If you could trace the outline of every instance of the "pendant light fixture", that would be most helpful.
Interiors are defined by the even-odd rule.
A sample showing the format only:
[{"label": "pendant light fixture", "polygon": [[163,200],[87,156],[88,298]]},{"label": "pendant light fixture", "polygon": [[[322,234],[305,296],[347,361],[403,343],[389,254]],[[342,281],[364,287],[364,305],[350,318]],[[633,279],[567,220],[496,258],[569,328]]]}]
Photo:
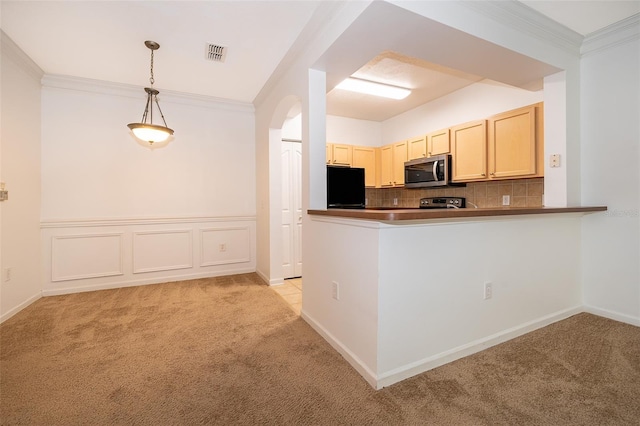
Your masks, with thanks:
[{"label": "pendant light fixture", "polygon": [[[172,129],[167,127],[166,122],[159,105],[157,97],[159,91],[153,88],[154,80],[153,67],[154,51],[159,49],[160,45],[153,41],[145,41],[145,46],[151,50],[150,73],[150,79],[151,87],[145,87],[144,89],[147,94],[147,101],[141,122],[128,124],[128,126],[137,138],[147,142],[151,145],[156,142],[163,142],[175,132]],[[165,126],[153,124],[153,116],[154,102]]]}]

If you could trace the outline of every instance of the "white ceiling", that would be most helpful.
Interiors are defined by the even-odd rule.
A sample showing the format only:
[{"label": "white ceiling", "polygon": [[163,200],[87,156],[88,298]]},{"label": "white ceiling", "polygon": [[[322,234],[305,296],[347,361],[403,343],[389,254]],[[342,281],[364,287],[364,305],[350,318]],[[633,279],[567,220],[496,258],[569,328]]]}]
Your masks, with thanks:
[{"label": "white ceiling", "polygon": [[[313,1],[273,0],[251,1],[46,1],[0,0],[0,23],[2,30],[48,74],[64,75],[141,86],[149,85],[149,51],[144,45],[145,40],[157,41],[162,47],[155,54],[155,88],[210,96],[244,102],[252,102],[293,43],[323,4],[321,0]],[[458,62],[446,63],[435,56],[431,62],[417,60],[411,49],[369,52],[369,57],[338,57],[337,61],[360,61],[353,69],[362,77],[391,80],[398,85],[406,84],[416,90],[406,101],[383,101],[332,92],[328,94],[328,109],[336,114],[380,121],[476,81],[498,71],[476,67],[462,68]],[[523,3],[579,33],[585,35],[639,12],[640,1],[528,1]],[[228,47],[226,61],[222,63],[205,60],[205,47],[209,42]],[[541,68],[542,64],[526,62],[526,58],[511,57],[515,63]],[[329,89],[335,85],[335,81],[328,82]],[[522,86],[526,81],[512,83]],[[328,80],[332,79],[328,66]],[[466,73],[455,70],[465,69]]]},{"label": "white ceiling", "polygon": [[[257,94],[310,18],[320,1],[21,1],[1,0],[1,29],[48,74],[65,75],[142,86],[148,85],[149,75],[150,51],[144,45],[145,40],[157,41],[161,47],[154,55],[155,86],[159,89],[204,95],[247,102],[252,102]],[[210,43],[228,47],[225,63],[205,61],[205,46]]]}]

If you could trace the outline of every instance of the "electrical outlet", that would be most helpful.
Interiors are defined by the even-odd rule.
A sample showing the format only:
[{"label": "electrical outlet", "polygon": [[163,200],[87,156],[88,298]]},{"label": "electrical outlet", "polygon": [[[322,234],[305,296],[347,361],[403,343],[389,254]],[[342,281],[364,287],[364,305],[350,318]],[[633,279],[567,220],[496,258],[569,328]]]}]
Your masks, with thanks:
[{"label": "electrical outlet", "polygon": [[505,206],[509,206],[510,204],[510,195],[503,195],[502,198],[502,205]]},{"label": "electrical outlet", "polygon": [[219,251],[221,252],[225,252],[226,250],[226,245],[225,243],[221,243],[219,246]]},{"label": "electrical outlet", "polygon": [[399,199],[395,198],[393,200],[393,205],[396,206],[398,205],[398,200]]},{"label": "electrical outlet", "polygon": [[554,155],[550,155],[550,167],[552,168],[556,168],[560,167],[560,154],[552,154]]},{"label": "electrical outlet", "polygon": [[336,300],[339,300],[339,283],[335,281],[333,281],[332,284],[332,298]]},{"label": "electrical outlet", "polygon": [[492,298],[492,283],[490,282],[485,282],[484,285],[484,299],[487,300]]}]

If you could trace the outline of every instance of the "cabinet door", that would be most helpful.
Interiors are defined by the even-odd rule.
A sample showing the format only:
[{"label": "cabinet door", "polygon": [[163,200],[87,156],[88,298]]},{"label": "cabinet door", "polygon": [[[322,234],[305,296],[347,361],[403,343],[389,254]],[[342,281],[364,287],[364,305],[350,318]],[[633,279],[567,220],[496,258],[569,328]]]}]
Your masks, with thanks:
[{"label": "cabinet door", "polygon": [[535,105],[491,116],[488,121],[489,178],[500,178],[536,175],[536,114]]},{"label": "cabinet door", "polygon": [[480,120],[451,128],[452,156],[452,180],[457,181],[482,180],[487,179],[487,151],[486,120]]},{"label": "cabinet door", "polygon": [[381,187],[388,187],[393,186],[393,145],[389,145],[381,147],[380,151],[381,159],[380,182]]},{"label": "cabinet door", "polygon": [[408,139],[408,160],[410,160],[425,157],[427,156],[427,141],[426,137],[416,137],[418,138]]},{"label": "cabinet door", "polygon": [[427,137],[428,156],[432,156],[442,154],[446,154],[450,152],[450,133],[449,129],[446,129],[431,133]]},{"label": "cabinet door", "polygon": [[326,146],[326,164],[332,164],[333,158],[333,144],[327,143]]},{"label": "cabinet door", "polygon": [[333,144],[332,155],[333,159],[332,160],[332,164],[336,165],[351,166],[352,162],[352,146],[350,145],[337,144]]},{"label": "cabinet door", "polygon": [[393,144],[393,182],[394,186],[404,186],[404,164],[407,160],[407,143],[408,142],[404,141]]},{"label": "cabinet door", "polygon": [[375,148],[364,147],[360,146],[353,146],[352,160],[352,167],[365,168],[365,187],[376,187],[376,165]]}]

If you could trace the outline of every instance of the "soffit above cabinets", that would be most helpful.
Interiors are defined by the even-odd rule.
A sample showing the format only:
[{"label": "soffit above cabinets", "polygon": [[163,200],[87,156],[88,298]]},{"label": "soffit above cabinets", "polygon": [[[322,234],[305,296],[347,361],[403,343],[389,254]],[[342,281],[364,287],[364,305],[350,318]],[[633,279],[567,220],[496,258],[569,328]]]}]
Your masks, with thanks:
[{"label": "soffit above cabinets", "polygon": [[406,98],[400,101],[342,90],[335,88],[327,93],[327,114],[365,120],[382,121],[412,109],[484,79],[482,77],[451,69],[419,59],[406,56],[391,51],[387,51],[380,54],[367,63],[351,76],[358,78],[411,89],[412,93]]}]

